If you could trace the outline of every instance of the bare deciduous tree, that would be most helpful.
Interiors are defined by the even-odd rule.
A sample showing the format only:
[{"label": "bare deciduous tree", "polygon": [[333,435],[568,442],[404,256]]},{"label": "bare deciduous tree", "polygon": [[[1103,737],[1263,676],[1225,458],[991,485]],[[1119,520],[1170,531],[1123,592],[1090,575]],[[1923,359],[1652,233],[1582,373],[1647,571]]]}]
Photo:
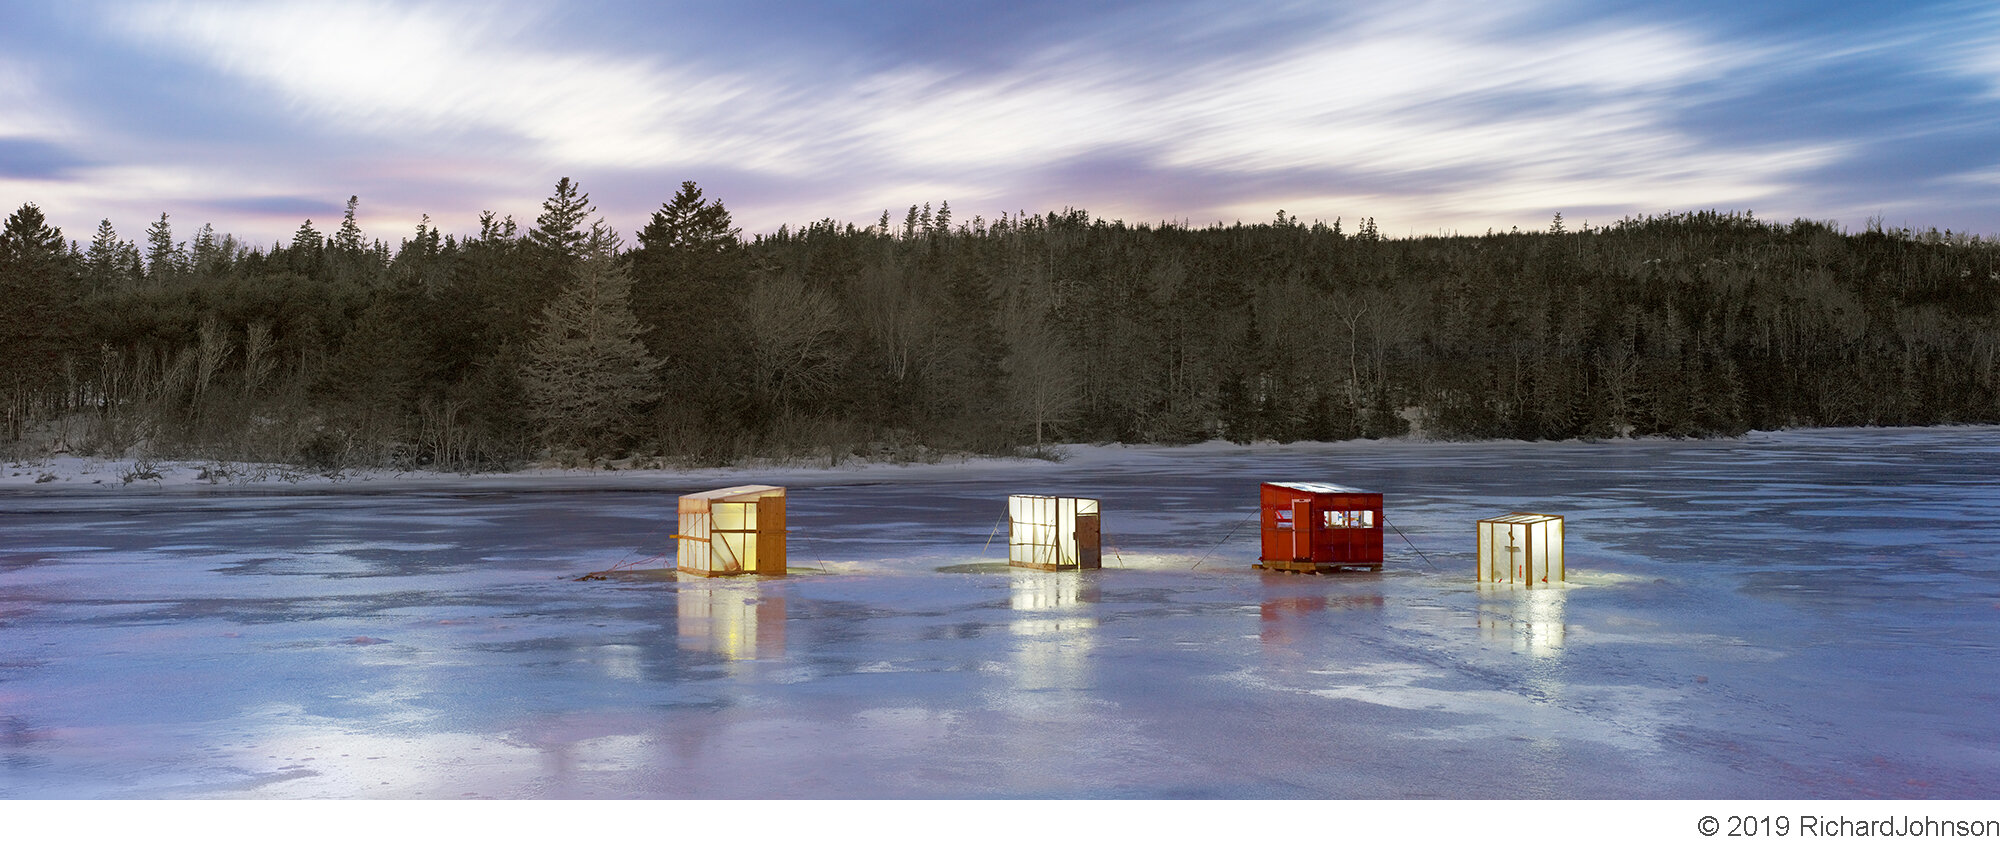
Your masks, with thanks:
[{"label": "bare deciduous tree", "polygon": [[841,364],[837,355],[835,323],[838,313],[831,297],[793,277],[773,277],[757,281],[744,301],[744,318],[751,345],[756,395],[767,405],[784,414],[823,397],[833,386]]}]

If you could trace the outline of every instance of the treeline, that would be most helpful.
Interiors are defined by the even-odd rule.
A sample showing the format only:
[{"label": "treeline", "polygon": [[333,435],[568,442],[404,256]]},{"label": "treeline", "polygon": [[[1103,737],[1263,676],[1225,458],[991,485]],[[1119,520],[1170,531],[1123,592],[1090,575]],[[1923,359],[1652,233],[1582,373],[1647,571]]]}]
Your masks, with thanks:
[{"label": "treeline", "polygon": [[531,227],[486,213],[472,236],[446,235],[427,220],[393,246],[363,239],[353,201],[331,235],[306,222],[287,245],[256,249],[203,227],[191,244],[175,240],[166,214],[135,245],[104,221],[88,245],[65,240],[30,203],[10,216],[0,237],[0,441],[17,455],[52,452],[474,470],[544,459],[716,464],[756,456],[920,458],[930,451],[1012,452],[1055,441],[1329,440],[1407,435],[1457,439],[1720,435],[1780,427],[2000,422],[1996,244],[1986,239],[1879,227],[1853,235],[1808,220],[1779,225],[1732,213],[1671,214],[1566,232],[1559,215],[1546,232],[1399,239],[1286,216],[1251,226],[1134,225],[1093,219],[1081,211],[958,220],[946,203],[860,226],[828,220],[744,240],[724,207],[687,182],[627,244],[602,224],[579,187],[563,179]]}]

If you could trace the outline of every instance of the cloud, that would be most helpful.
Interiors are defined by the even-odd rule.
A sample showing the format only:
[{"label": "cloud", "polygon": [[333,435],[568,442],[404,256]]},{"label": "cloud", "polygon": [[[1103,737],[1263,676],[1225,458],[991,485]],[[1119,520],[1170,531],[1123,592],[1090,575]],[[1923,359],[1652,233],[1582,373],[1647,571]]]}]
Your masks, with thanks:
[{"label": "cloud", "polygon": [[330,219],[338,219],[344,212],[344,206],[317,198],[293,196],[224,196],[203,199],[196,205],[203,210],[237,211],[299,220],[314,219],[323,223]]},{"label": "cloud", "polygon": [[[1,70],[1,137],[26,140],[0,180],[66,179],[68,200],[144,193],[143,204],[191,203],[283,235],[298,223],[277,219],[357,194],[380,228],[405,230],[425,210],[448,226],[467,226],[481,208],[531,220],[556,176],[577,176],[613,223],[629,233],[686,178],[697,179],[753,232],[828,216],[870,223],[881,209],[949,198],[960,216],[1075,206],[1133,220],[1265,219],[1280,206],[1307,219],[1374,215],[1391,231],[1543,224],[1555,209],[1781,208],[1817,218],[1867,202],[1934,203],[2000,228],[2000,208],[1968,194],[1969,174],[1990,173],[1995,161],[1979,144],[2000,125],[2000,16],[1980,7],[1933,3],[1906,14],[1867,6],[1592,3],[1250,3],[1024,3],[972,6],[702,2],[663,7],[638,2],[541,7],[502,3],[159,3],[69,19],[79,34],[112,25],[117,57],[64,73],[65,49],[46,48]],[[83,90],[133,76],[130,92]],[[291,199],[251,206],[208,196]],[[111,48],[78,36],[94,56]]]},{"label": "cloud", "polygon": [[40,180],[60,178],[73,172],[85,162],[63,146],[52,142],[28,138],[0,138],[0,178],[11,178],[27,180]]},{"label": "cloud", "polygon": [[247,12],[240,7],[205,4],[149,6],[122,20],[128,34],[157,48],[181,52],[276,93],[282,113],[343,134],[447,138],[477,154],[524,142],[534,146],[525,153],[583,165],[642,164],[676,156],[701,155],[697,136],[684,128],[734,97],[738,86],[727,80],[686,76],[656,62],[547,51],[525,43],[524,21],[501,26],[511,15],[486,14],[484,10],[363,3],[339,5],[337,15],[319,4],[291,3]]}]

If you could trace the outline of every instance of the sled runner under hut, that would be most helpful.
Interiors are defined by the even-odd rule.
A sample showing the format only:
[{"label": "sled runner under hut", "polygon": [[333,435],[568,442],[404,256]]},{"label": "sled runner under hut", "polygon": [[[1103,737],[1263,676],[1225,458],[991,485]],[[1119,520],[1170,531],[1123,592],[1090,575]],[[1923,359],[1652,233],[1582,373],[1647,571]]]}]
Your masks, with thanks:
[{"label": "sled runner under hut", "polygon": [[785,488],[762,485],[743,485],[680,496],[678,511],[678,571],[704,576],[748,574],[779,576],[786,575]]},{"label": "sled runner under hut", "polygon": [[1330,484],[1306,482],[1262,483],[1260,497],[1262,552],[1257,568],[1304,573],[1328,572],[1349,567],[1365,567],[1379,572],[1383,563],[1383,494]]},{"label": "sled runner under hut", "polygon": [[1031,495],[1011,495],[1008,500],[1009,534],[1009,565],[1043,570],[1096,569],[1101,568],[1101,527],[1098,499]]}]

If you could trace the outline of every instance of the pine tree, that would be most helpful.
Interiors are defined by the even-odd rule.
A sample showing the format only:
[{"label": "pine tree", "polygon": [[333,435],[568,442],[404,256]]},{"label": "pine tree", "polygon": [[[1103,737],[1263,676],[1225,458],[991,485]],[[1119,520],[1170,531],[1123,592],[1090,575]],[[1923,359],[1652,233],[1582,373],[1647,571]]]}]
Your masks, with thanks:
[{"label": "pine tree", "polygon": [[359,254],[362,249],[362,234],[356,221],[356,210],[358,203],[358,195],[351,195],[346,207],[342,223],[333,239],[333,247],[343,253],[351,256]]},{"label": "pine tree", "polygon": [[643,337],[650,354],[667,365],[663,377],[675,386],[676,404],[662,409],[683,420],[720,417],[720,407],[732,402],[742,381],[733,374],[742,365],[730,351],[740,349],[740,337],[745,330],[736,305],[746,286],[745,257],[739,233],[722,201],[706,199],[694,181],[684,181],[673,198],[659,208],[638,235],[640,246],[626,256],[632,275],[631,304],[638,321],[651,327]]},{"label": "pine tree", "polygon": [[105,291],[118,287],[124,276],[121,260],[122,243],[108,218],[101,221],[85,258],[85,276],[87,284],[92,290]]},{"label": "pine tree", "polygon": [[229,251],[224,243],[219,242],[211,224],[205,223],[198,232],[193,245],[191,260],[191,271],[199,280],[212,278],[223,272],[230,258]]},{"label": "pine tree", "polygon": [[4,229],[0,229],[0,263],[10,271],[43,273],[58,270],[68,255],[67,245],[59,228],[49,226],[44,215],[34,203],[27,203],[7,218]]},{"label": "pine tree", "polygon": [[323,257],[325,246],[325,239],[313,225],[312,220],[306,219],[294,234],[286,253],[289,258],[290,267],[295,271],[310,278],[318,278],[323,265]]},{"label": "pine tree", "polygon": [[155,285],[162,285],[179,277],[184,269],[185,254],[173,241],[167,213],[163,212],[158,220],[149,227],[147,236],[148,244],[146,255],[148,279]]},{"label": "pine tree", "polygon": [[0,234],[0,352],[0,421],[6,425],[0,435],[16,441],[38,398],[60,406],[61,361],[66,354],[74,354],[73,340],[76,291],[69,278],[70,252],[59,229],[48,225],[40,209],[30,202],[8,217]]},{"label": "pine tree", "polygon": [[306,219],[295,233],[290,245],[291,250],[308,250],[316,253],[324,247],[324,238],[317,230],[310,219]]},{"label": "pine tree", "polygon": [[684,181],[675,196],[652,215],[647,226],[637,234],[641,251],[656,255],[677,251],[687,253],[710,253],[720,251],[739,244],[740,229],[732,228],[730,214],[719,200],[712,202],[703,199],[701,189],[692,181]]},{"label": "pine tree", "polygon": [[629,427],[638,408],[660,396],[655,375],[660,363],[649,355],[639,338],[645,330],[634,317],[629,306],[630,279],[617,260],[618,239],[599,223],[579,246],[580,264],[576,282],[547,305],[541,316],[520,379],[531,418],[537,423],[546,445],[578,448],[595,455],[610,449]]},{"label": "pine tree", "polygon": [[529,232],[529,241],[559,259],[560,264],[567,264],[581,258],[589,237],[582,225],[596,209],[590,203],[588,194],[581,193],[577,185],[567,177],[562,177],[556,185],[555,192],[543,205],[543,213],[537,217],[536,224]]}]

